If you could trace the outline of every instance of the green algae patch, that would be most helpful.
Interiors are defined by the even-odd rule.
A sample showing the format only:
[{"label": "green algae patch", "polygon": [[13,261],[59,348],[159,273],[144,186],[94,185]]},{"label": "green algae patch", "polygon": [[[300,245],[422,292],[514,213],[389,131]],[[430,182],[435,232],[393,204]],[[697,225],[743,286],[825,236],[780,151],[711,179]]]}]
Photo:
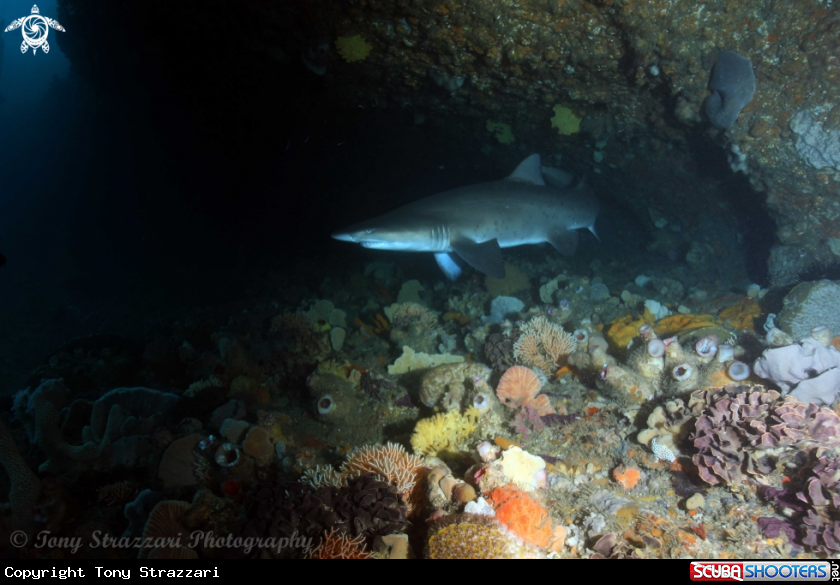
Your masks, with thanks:
[{"label": "green algae patch", "polygon": [[557,128],[560,135],[568,136],[576,133],[579,131],[581,119],[576,117],[571,110],[560,105],[555,105],[553,109],[555,116],[551,118],[551,126]]},{"label": "green algae patch", "polygon": [[515,141],[515,137],[509,125],[507,124],[488,120],[486,123],[486,130],[492,132],[498,141],[503,144],[510,144]]}]

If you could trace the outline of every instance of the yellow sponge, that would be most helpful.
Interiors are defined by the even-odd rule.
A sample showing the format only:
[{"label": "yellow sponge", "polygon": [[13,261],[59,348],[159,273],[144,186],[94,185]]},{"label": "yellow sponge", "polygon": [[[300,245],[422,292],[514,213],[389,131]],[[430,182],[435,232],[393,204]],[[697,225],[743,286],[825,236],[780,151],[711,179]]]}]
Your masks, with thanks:
[{"label": "yellow sponge", "polygon": [[576,117],[571,110],[560,105],[555,105],[553,109],[555,116],[551,118],[552,127],[557,127],[559,135],[571,135],[577,133],[579,130],[581,119]]},{"label": "yellow sponge", "polygon": [[451,410],[445,413],[439,413],[430,418],[422,419],[417,423],[410,442],[416,455],[439,456],[447,454],[453,454],[465,447],[465,443],[477,429],[480,417],[479,412],[471,406],[463,415],[456,410]]},{"label": "yellow sponge", "polygon": [[357,35],[352,37],[339,37],[335,42],[337,48],[340,55],[348,62],[352,62],[364,60],[368,55],[372,49],[372,45],[366,43],[362,36]]}]

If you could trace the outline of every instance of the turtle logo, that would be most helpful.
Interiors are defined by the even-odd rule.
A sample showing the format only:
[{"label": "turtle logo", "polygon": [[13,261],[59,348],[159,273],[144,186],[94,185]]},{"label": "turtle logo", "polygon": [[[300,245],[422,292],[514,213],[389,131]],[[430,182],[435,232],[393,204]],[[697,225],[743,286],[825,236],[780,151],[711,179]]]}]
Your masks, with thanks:
[{"label": "turtle logo", "polygon": [[22,26],[23,41],[20,48],[22,53],[26,53],[31,46],[34,55],[39,47],[42,49],[45,54],[49,52],[50,47],[47,41],[48,31],[50,27],[61,32],[65,32],[65,29],[55,20],[40,15],[37,5],[34,5],[29,16],[18,19],[14,21],[6,28],[4,32],[8,32],[16,29]]}]

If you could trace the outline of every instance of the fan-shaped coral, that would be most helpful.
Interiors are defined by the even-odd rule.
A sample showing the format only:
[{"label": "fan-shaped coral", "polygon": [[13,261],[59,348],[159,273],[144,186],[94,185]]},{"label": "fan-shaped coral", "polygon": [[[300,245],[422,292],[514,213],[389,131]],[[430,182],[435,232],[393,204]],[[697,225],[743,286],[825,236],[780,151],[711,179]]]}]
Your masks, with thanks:
[{"label": "fan-shaped coral", "polygon": [[514,345],[514,355],[517,361],[540,368],[549,375],[553,375],[558,367],[560,359],[574,351],[577,346],[576,341],[572,335],[564,331],[561,326],[548,321],[545,317],[537,316],[522,326],[520,336]]},{"label": "fan-shaped coral", "polygon": [[411,509],[410,499],[412,491],[418,480],[418,474],[424,465],[421,457],[408,454],[401,445],[389,442],[385,445],[379,445],[365,446],[353,452],[341,467],[341,473],[347,477],[355,477],[365,473],[370,473],[382,480],[389,482],[395,486],[402,496],[407,508]]},{"label": "fan-shaped coral", "polygon": [[524,406],[528,406],[534,409],[539,416],[556,413],[545,395],[539,395],[541,384],[537,376],[530,369],[520,366],[514,366],[506,371],[500,380],[496,390],[497,395],[502,403],[509,408],[520,408]]}]

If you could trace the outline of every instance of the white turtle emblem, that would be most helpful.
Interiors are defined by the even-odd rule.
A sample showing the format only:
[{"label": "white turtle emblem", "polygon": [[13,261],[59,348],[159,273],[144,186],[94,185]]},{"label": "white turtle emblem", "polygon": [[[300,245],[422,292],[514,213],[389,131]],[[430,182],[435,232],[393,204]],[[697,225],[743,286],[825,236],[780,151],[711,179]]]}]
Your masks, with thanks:
[{"label": "white turtle emblem", "polygon": [[47,41],[48,31],[50,27],[61,32],[65,32],[65,29],[55,20],[40,15],[37,5],[34,5],[29,16],[18,19],[12,22],[5,30],[6,33],[22,26],[23,41],[20,48],[23,54],[31,47],[34,55],[39,47],[42,49],[45,54],[49,52],[49,45]]}]

